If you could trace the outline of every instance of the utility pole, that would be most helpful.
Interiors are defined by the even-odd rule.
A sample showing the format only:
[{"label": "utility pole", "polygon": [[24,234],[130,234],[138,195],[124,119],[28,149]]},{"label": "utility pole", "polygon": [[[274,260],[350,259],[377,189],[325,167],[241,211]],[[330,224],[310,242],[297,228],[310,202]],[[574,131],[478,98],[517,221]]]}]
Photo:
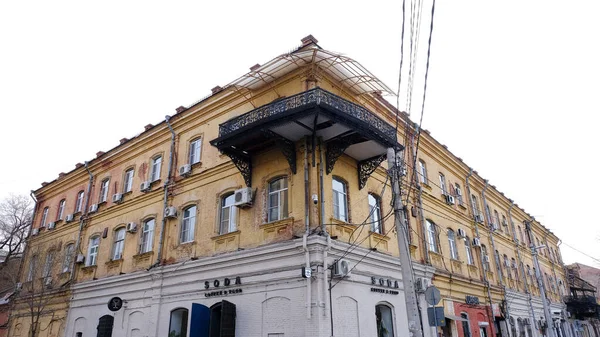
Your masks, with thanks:
[{"label": "utility pole", "polygon": [[387,148],[388,173],[391,181],[394,204],[393,202],[395,222],[399,251],[399,256],[401,267],[404,292],[408,322],[408,327],[413,337],[423,337],[423,332],[421,326],[416,294],[412,277],[411,268],[410,252],[407,243],[407,232],[405,215],[400,188],[399,179],[403,161],[403,157],[399,156],[400,160],[396,161],[396,153],[394,148]]},{"label": "utility pole", "polygon": [[552,317],[548,305],[545,293],[545,289],[543,279],[542,279],[540,267],[538,259],[538,250],[545,247],[544,245],[540,246],[535,246],[531,226],[532,221],[525,221],[525,227],[531,243],[530,247],[532,251],[532,255],[534,263],[536,270],[536,277],[540,291],[541,298],[547,327],[546,331],[548,337],[556,337]]}]

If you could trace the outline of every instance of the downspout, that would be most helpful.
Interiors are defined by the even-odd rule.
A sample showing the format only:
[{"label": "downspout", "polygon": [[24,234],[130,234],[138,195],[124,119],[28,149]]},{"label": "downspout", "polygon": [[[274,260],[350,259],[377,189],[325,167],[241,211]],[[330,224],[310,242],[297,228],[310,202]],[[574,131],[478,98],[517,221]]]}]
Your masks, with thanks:
[{"label": "downspout", "polygon": [[[511,200],[511,206],[508,212],[509,220],[513,229],[515,246],[517,253],[517,257],[519,261],[520,265],[521,275],[523,276],[526,292],[528,296],[528,301],[530,310],[531,318],[531,324],[535,324],[535,314],[534,309],[532,303],[532,298],[530,289],[528,284],[527,277],[524,266],[522,258],[520,251],[519,243],[516,232],[513,220],[512,221],[511,211],[514,205],[514,201]],[[532,331],[533,333],[533,328]]]},{"label": "downspout", "polygon": [[[89,162],[85,161],[84,167],[88,174],[89,178],[88,187],[85,200],[84,205],[83,213],[80,218],[79,228],[79,232],[75,248],[75,254],[78,254],[80,251],[81,239],[82,233],[83,235],[84,224],[87,217],[88,211],[89,202],[93,180],[95,178],[89,169]],[[75,267],[77,262],[75,257],[72,262],[73,264],[70,276],[69,281],[73,281],[75,274]]]},{"label": "downspout", "polygon": [[[305,253],[305,269],[308,270],[311,268],[310,263],[310,256],[309,251],[307,245],[307,240],[309,233],[310,229],[309,218],[309,211],[310,199],[309,195],[310,191],[309,186],[308,154],[308,139],[309,138],[305,137],[304,142],[304,180],[305,190],[304,188],[305,196],[305,233],[303,236],[303,249]],[[311,283],[311,277],[306,277],[306,315],[307,319],[311,319],[311,306],[312,302]]]},{"label": "downspout", "polygon": [[[175,147],[175,141],[176,135],[169,121],[171,117],[168,114],[165,118],[165,121],[170,131],[171,135],[171,142],[169,158],[167,178],[164,183],[163,188],[164,192],[163,203],[163,212],[168,206],[168,187],[171,181],[172,165]],[[163,213],[161,228],[159,236],[159,240],[157,254],[157,259],[155,263],[151,268],[159,265],[161,261],[162,255],[162,251],[165,231],[167,219]]]},{"label": "downspout", "polygon": [[327,246],[323,253],[323,309],[323,316],[327,316],[328,304],[325,295],[329,289],[327,279],[328,270],[329,270],[327,263],[328,253],[331,247],[331,241],[329,233],[327,231],[325,224],[325,212],[324,189],[324,179],[323,156],[323,148],[322,139],[319,139],[319,156],[320,184],[321,218],[321,228],[322,232],[325,237],[327,242]]},{"label": "downspout", "polygon": [[500,254],[496,254],[495,243],[493,235],[494,231],[491,227],[491,213],[487,211],[489,210],[485,194],[488,186],[488,180],[484,179],[485,184],[482,193],[482,197],[484,205],[484,211],[486,214],[486,219],[488,227],[489,232],[489,236],[493,251],[495,259],[499,278],[501,287],[503,290],[503,296],[506,304],[506,287],[504,284],[503,278],[502,267],[500,261]]},{"label": "downspout", "polygon": [[[427,233],[426,222],[423,209],[422,194],[422,189],[420,185],[419,180],[418,174],[414,174],[415,184],[418,190],[418,194],[419,210],[420,214],[422,231],[425,234],[421,236],[424,255],[426,264],[430,265],[429,251],[427,243],[427,239],[425,233]],[[415,133],[412,133],[411,138],[411,146],[413,153],[413,161],[416,165],[417,160],[416,155],[417,155],[414,140],[414,134],[419,131],[419,125],[415,123]],[[413,172],[417,170],[416,166],[412,166]],[[468,182],[468,176],[467,179]]]},{"label": "downspout", "polygon": [[[489,320],[490,326],[493,326],[493,318],[492,320],[493,312],[491,308],[492,304],[492,298],[490,288],[490,283],[487,277],[487,270],[485,267],[484,256],[483,251],[480,246],[479,250],[481,269],[484,283],[486,286],[488,300],[490,307],[490,315]],[[477,238],[480,238],[479,230],[478,229],[479,225],[475,218],[477,214],[475,214],[475,210],[478,208],[474,205],[471,197],[472,193],[470,187],[469,180],[473,173],[473,169],[469,167],[469,173],[466,178],[466,186],[468,195],[467,198],[471,206],[471,210],[473,213],[474,225]]]}]

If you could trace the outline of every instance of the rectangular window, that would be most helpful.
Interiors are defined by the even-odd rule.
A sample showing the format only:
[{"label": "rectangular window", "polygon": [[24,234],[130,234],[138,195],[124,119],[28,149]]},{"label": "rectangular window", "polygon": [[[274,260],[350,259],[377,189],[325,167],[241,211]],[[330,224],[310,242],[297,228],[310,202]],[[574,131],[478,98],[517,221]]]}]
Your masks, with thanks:
[{"label": "rectangular window", "polygon": [[419,160],[419,176],[420,182],[424,184],[428,184],[427,171],[425,162],[423,160]]},{"label": "rectangular window", "polygon": [[119,260],[123,257],[122,256],[124,245],[125,235],[126,231],[125,228],[121,228],[115,232],[115,239],[114,243],[113,250],[112,260]]},{"label": "rectangular window", "polygon": [[440,173],[439,172],[440,187],[442,195],[448,195],[447,189],[446,182],[444,174]]},{"label": "rectangular window", "polygon": [[58,210],[57,215],[57,220],[61,220],[63,219],[65,204],[66,204],[66,200],[64,199],[60,201]]},{"label": "rectangular window", "polygon": [[76,202],[75,213],[80,213],[82,210],[83,205],[84,193],[83,191],[80,191],[77,196]]},{"label": "rectangular window", "polygon": [[454,191],[455,189],[455,195],[457,202],[459,205],[463,205],[463,198],[461,189],[459,184],[457,182],[455,185]]},{"label": "rectangular window", "polygon": [[100,193],[99,198],[99,203],[102,203],[107,201],[107,198],[109,190],[109,179],[104,179],[101,183]]},{"label": "rectangular window", "polygon": [[132,190],[134,174],[134,170],[132,169],[130,169],[125,172],[124,180],[123,193],[131,192]]},{"label": "rectangular window", "polygon": [[371,222],[371,231],[379,234],[382,234],[383,228],[382,230],[381,217],[381,205],[379,197],[370,193],[369,192],[368,198],[369,210],[369,214]]},{"label": "rectangular window", "polygon": [[151,174],[151,183],[160,179],[161,168],[162,158],[163,157],[159,156],[152,159]]},{"label": "rectangular window", "polygon": [[200,160],[201,148],[202,140],[203,139],[199,138],[190,142],[189,151],[189,164],[195,164],[201,161]]},{"label": "rectangular window", "polygon": [[35,274],[37,263],[37,258],[38,258],[35,254],[33,257],[32,255],[29,265],[27,277],[27,282],[33,281]]},{"label": "rectangular window", "polygon": [[472,205],[472,209],[473,213],[475,216],[479,216],[481,215],[479,206],[477,198],[473,193],[471,196]]},{"label": "rectangular window", "polygon": [[190,242],[194,240],[194,235],[195,221],[197,209],[196,206],[190,206],[184,210],[181,228],[180,237],[180,243]]},{"label": "rectangular window", "polygon": [[94,266],[97,264],[97,260],[98,248],[100,239],[99,235],[94,237],[89,240],[88,257],[86,262],[86,266]]},{"label": "rectangular window", "polygon": [[472,252],[471,242],[468,236],[467,236],[465,240],[465,248],[467,260],[467,262],[469,265],[473,265],[474,263]]},{"label": "rectangular window", "polygon": [[66,246],[65,250],[65,254],[62,269],[63,272],[68,272],[71,270],[73,261],[74,244],[70,244]]},{"label": "rectangular window", "polygon": [[455,232],[452,230],[448,230],[447,234],[448,238],[450,253],[451,258],[455,260],[458,260],[458,252],[456,243]]},{"label": "rectangular window", "polygon": [[342,181],[336,178],[333,178],[333,214],[336,219],[346,222],[348,222],[347,205],[347,191],[346,184]]},{"label": "rectangular window", "polygon": [[234,206],[234,202],[235,198],[233,193],[225,196],[221,198],[221,206],[220,223],[219,234],[224,234],[236,231],[236,207]]},{"label": "rectangular window", "polygon": [[429,250],[433,252],[438,252],[437,246],[437,242],[435,225],[432,221],[426,220],[427,228],[427,233]]},{"label": "rectangular window", "polygon": [[270,222],[276,221],[284,219],[288,217],[288,184],[286,176],[272,181],[269,183],[268,200],[268,217],[267,221]]},{"label": "rectangular window", "polygon": [[54,259],[54,252],[48,252],[46,255],[46,257],[42,276],[45,278],[50,277],[52,272],[52,267]]},{"label": "rectangular window", "polygon": [[41,217],[40,227],[42,227],[46,225],[46,222],[49,210],[49,207],[45,207],[43,211],[42,218]]},{"label": "rectangular window", "polygon": [[153,239],[153,234],[155,223],[155,219],[151,219],[144,222],[141,241],[140,248],[140,254],[141,254],[152,251]]}]

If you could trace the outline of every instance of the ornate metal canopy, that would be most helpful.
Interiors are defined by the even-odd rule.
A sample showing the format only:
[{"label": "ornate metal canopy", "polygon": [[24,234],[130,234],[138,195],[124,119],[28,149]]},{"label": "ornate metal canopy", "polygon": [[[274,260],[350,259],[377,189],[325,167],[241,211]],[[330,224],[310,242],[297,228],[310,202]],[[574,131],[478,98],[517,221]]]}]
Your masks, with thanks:
[{"label": "ornate metal canopy", "polygon": [[295,143],[307,136],[323,139],[326,147],[326,162],[327,174],[331,173],[338,158],[344,153],[358,160],[359,188],[363,188],[368,178],[384,158],[388,147],[402,148],[398,141],[395,128],[365,108],[320,88],[316,88],[290,97],[278,100],[231,119],[219,125],[219,137],[211,141],[211,144],[230,157],[243,176],[247,186],[251,187],[251,159],[253,154],[269,146],[275,145],[281,150],[288,162],[292,171],[296,173],[296,152]]}]

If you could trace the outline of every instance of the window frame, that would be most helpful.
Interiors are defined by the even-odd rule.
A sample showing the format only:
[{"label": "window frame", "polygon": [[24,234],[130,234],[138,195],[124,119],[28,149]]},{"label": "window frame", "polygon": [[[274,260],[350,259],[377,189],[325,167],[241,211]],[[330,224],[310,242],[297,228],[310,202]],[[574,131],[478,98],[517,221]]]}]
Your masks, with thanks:
[{"label": "window frame", "polygon": [[133,189],[133,182],[135,173],[135,169],[133,168],[129,168],[124,171],[123,187],[123,194],[131,192]]},{"label": "window frame", "polygon": [[458,204],[459,205],[463,206],[463,197],[461,188],[459,184],[457,183],[456,182],[454,188],[455,192],[455,196],[457,200]]},{"label": "window frame", "polygon": [[78,192],[76,200],[75,208],[74,212],[75,214],[80,213],[83,211],[83,206],[85,196],[85,192],[82,190]]},{"label": "window frame", "polygon": [[[376,329],[377,337],[383,337],[381,336],[390,337],[396,337],[395,330],[396,332],[395,321],[395,314],[393,305],[386,302],[380,302],[375,304],[376,322]],[[380,334],[379,327],[379,323],[378,318],[383,323],[383,314],[379,308],[383,307],[387,309],[390,316],[388,320],[391,325],[391,330],[384,334]],[[379,310],[381,317],[377,317],[377,313]],[[385,327],[383,328],[388,330]]]},{"label": "window frame", "polygon": [[110,178],[106,178],[101,181],[101,182],[99,194],[99,204],[107,202],[109,190]]},{"label": "window frame", "polygon": [[[201,162],[201,158],[202,150],[201,151],[202,143],[202,138],[201,136],[193,139],[189,142],[188,151],[188,164],[193,165]],[[194,144],[197,144],[197,148],[194,149]],[[194,152],[197,152],[197,158],[195,158],[196,153]]]},{"label": "window frame", "polygon": [[[97,266],[97,261],[100,242],[100,235],[98,234],[94,234],[89,238],[88,243],[88,250],[87,254],[86,263],[85,262],[86,267],[93,266]],[[95,240],[98,242],[94,245]]]},{"label": "window frame", "polygon": [[427,231],[427,242],[428,250],[435,253],[439,253],[437,241],[437,232],[436,225],[432,220],[426,219]]},{"label": "window frame", "polygon": [[[114,261],[123,259],[123,254],[126,236],[126,228],[121,226],[122,227],[117,227],[113,232],[113,243],[111,253],[111,261]],[[118,237],[121,232],[122,234],[122,238]],[[118,255],[117,257],[117,250],[119,254]]]},{"label": "window frame", "polygon": [[439,172],[440,190],[441,188],[442,195],[448,195],[448,190],[446,182],[446,178],[444,174],[440,172]]},{"label": "window frame", "polygon": [[[148,253],[153,251],[154,232],[156,225],[156,217],[151,217],[142,221],[142,226],[140,236],[140,242],[138,252],[140,254]],[[150,229],[148,225],[150,223],[152,223],[152,228]]]},{"label": "window frame", "polygon": [[465,239],[465,251],[468,265],[474,265],[474,259],[472,251],[472,247],[471,242],[469,236],[466,236]]},{"label": "window frame", "polygon": [[[238,207],[234,206],[235,202],[235,192],[227,192],[220,196],[218,206],[219,204],[218,230],[218,234],[222,235],[230,233],[237,231],[237,208]],[[224,225],[224,210],[227,209],[227,222],[225,227]],[[231,198],[231,202],[232,203],[228,204],[228,198]]]},{"label": "window frame", "polygon": [[33,281],[35,277],[35,271],[37,268],[38,259],[38,255],[37,254],[33,254],[35,255],[32,255],[29,261],[28,270],[26,281],[29,282]]},{"label": "window frame", "polygon": [[63,220],[64,216],[64,212],[66,204],[66,199],[61,199],[59,202],[59,204],[57,212],[57,221],[62,220]]},{"label": "window frame", "polygon": [[71,272],[73,264],[73,254],[75,247],[74,243],[70,243],[65,246],[65,253],[62,266],[62,271],[63,273],[67,272]]},{"label": "window frame", "polygon": [[423,184],[428,185],[429,180],[428,179],[427,173],[427,169],[425,161],[421,159],[419,159],[419,177],[420,175],[419,181]]},{"label": "window frame", "polygon": [[[381,198],[377,195],[373,193],[368,193],[369,217],[371,224],[371,231],[375,233],[382,234],[383,236],[384,231],[382,218],[381,207]],[[372,200],[375,204],[370,204]]]},{"label": "window frame", "polygon": [[169,336],[171,336],[171,332],[177,332],[176,330],[172,330],[173,324],[173,320],[174,314],[177,314],[181,312],[181,324],[179,327],[180,333],[179,335],[173,334],[179,337],[187,337],[187,331],[188,333],[190,315],[189,314],[189,309],[181,307],[177,307],[170,311],[169,320]]},{"label": "window frame", "polygon": [[[267,184],[267,223],[278,221],[285,219],[289,217],[289,182],[287,176],[279,176],[270,180]],[[280,187],[276,190],[272,190],[272,184],[279,181],[285,182],[285,187]],[[275,195],[277,196],[277,206],[273,206],[271,203],[271,196]],[[277,208],[277,217],[275,218],[272,217],[271,210]],[[282,200],[285,200],[285,204],[282,203]]]},{"label": "window frame", "polygon": [[38,227],[43,227],[45,226],[47,222],[47,218],[49,211],[49,206],[47,206],[43,209],[42,213],[42,217],[41,219],[40,226]]},{"label": "window frame", "polygon": [[150,167],[150,182],[154,182],[160,180],[162,167],[162,155],[157,155],[153,157],[152,156]]},{"label": "window frame", "polygon": [[55,251],[51,250],[47,252],[46,253],[46,254],[43,271],[42,272],[42,276],[44,279],[48,278],[52,276],[52,266],[54,262],[55,255]]},{"label": "window frame", "polygon": [[449,243],[450,258],[454,260],[459,260],[459,258],[456,239],[456,234],[454,230],[448,227],[447,231],[448,245]]},{"label": "window frame", "polygon": [[[182,214],[181,223],[179,234],[179,240],[180,244],[188,243],[194,241],[195,237],[195,228],[196,224],[197,210],[198,210],[197,205],[193,204],[184,207],[181,213]],[[188,211],[190,215],[186,216],[186,214]],[[193,212],[189,211],[194,208]]]},{"label": "window frame", "polygon": [[[344,222],[349,223],[350,219],[348,205],[348,185],[346,181],[339,177],[334,176],[332,179],[332,194],[333,204],[332,202],[333,217],[338,220]],[[341,184],[343,191],[338,191],[335,187],[335,183]],[[340,206],[343,206],[344,216],[342,217]],[[340,205],[340,201],[344,202]]]}]

